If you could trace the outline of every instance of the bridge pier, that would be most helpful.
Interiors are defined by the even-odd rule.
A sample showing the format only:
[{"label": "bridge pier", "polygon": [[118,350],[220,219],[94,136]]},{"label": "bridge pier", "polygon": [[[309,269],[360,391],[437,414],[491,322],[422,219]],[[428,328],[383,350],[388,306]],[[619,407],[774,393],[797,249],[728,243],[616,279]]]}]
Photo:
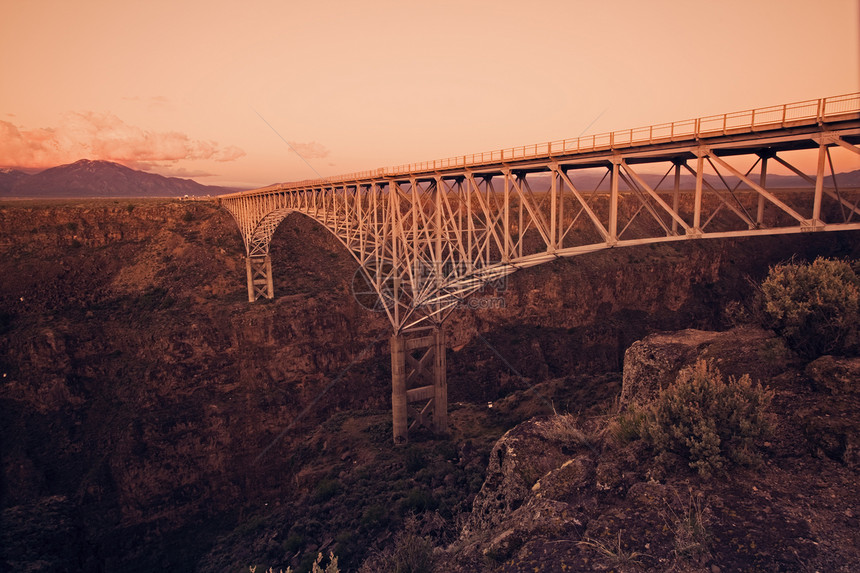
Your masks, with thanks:
[{"label": "bridge pier", "polygon": [[[393,440],[395,444],[399,445],[408,443],[408,431],[421,424],[439,433],[447,433],[447,386],[445,340],[444,331],[441,325],[434,326],[422,327],[396,334],[391,339]],[[414,408],[409,405],[418,404]]]},{"label": "bridge pier", "polygon": [[249,302],[253,302],[262,297],[273,299],[274,295],[271,258],[268,254],[265,255],[247,255],[246,262],[247,279]]}]

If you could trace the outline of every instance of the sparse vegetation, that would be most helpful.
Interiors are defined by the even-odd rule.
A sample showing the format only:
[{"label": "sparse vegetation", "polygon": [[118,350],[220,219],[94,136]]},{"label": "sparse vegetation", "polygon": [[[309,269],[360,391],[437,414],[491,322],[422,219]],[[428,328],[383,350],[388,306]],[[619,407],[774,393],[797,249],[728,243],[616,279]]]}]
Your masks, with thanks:
[{"label": "sparse vegetation", "polygon": [[704,496],[690,491],[689,496],[681,511],[677,512],[669,507],[667,518],[667,523],[674,535],[674,551],[676,558],[685,559],[695,556],[703,555],[708,553],[708,545],[710,541],[710,516]]},{"label": "sparse vegetation", "polygon": [[394,573],[429,573],[433,571],[434,558],[433,553],[433,545],[429,539],[407,528],[407,529],[399,534],[395,542],[394,546],[385,551],[376,553],[367,559],[359,571],[363,573],[389,572]]},{"label": "sparse vegetation", "polygon": [[543,434],[549,439],[557,442],[575,447],[586,447],[594,450],[599,440],[599,437],[581,428],[579,422],[578,416],[569,413],[561,414],[556,414],[541,423],[541,429]]},{"label": "sparse vegetation", "polygon": [[786,341],[791,348],[806,358],[811,358],[830,353],[842,354],[857,349],[860,339],[858,328],[860,321],[860,279],[848,261],[819,258],[810,264],[789,263],[777,265],[771,268],[768,276],[761,286],[764,308],[767,318],[766,326],[774,328]]},{"label": "sparse vegetation", "polygon": [[661,392],[649,407],[642,424],[642,436],[656,450],[663,462],[673,455],[680,456],[704,478],[722,470],[730,463],[750,465],[759,460],[756,441],[766,435],[771,427],[770,417],[767,411],[773,393],[754,383],[745,375],[739,379],[730,377],[727,384],[713,362],[700,360],[693,366],[682,370],[673,384]]},{"label": "sparse vegetation", "polygon": [[[332,553],[329,554],[329,564],[323,568],[323,556],[320,552],[312,564],[311,573],[341,573],[338,564],[338,558]],[[292,567],[289,567],[285,570],[279,570],[279,573],[293,573]],[[249,566],[249,573],[256,573],[257,566]],[[264,573],[275,573],[273,568],[269,568]]]},{"label": "sparse vegetation", "polygon": [[604,558],[608,562],[610,566],[641,566],[641,557],[645,557],[645,554],[624,547],[621,538],[621,532],[619,531],[615,542],[604,542],[594,539],[584,539],[578,543],[582,546],[587,547],[592,549]]},{"label": "sparse vegetation", "polygon": [[612,436],[621,443],[625,444],[638,439],[642,437],[643,427],[646,415],[646,410],[634,403],[630,405],[616,416],[610,423],[609,430]]},{"label": "sparse vegetation", "polygon": [[317,485],[314,491],[313,498],[315,502],[320,503],[327,501],[339,493],[341,489],[340,483],[334,479],[322,479]]}]

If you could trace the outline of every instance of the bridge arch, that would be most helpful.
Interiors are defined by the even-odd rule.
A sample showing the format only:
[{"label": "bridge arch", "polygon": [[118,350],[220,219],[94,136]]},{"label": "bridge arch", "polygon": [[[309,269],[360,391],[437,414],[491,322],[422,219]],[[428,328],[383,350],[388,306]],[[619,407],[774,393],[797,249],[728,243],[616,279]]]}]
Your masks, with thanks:
[{"label": "bridge arch", "polygon": [[[603,249],[672,241],[860,229],[860,187],[839,181],[833,149],[856,159],[860,154],[860,93],[565,140],[376,170],[325,179],[288,183],[219,197],[220,203],[233,213],[245,239],[250,301],[273,294],[268,246],[275,229],[292,210],[302,213],[327,228],[350,252],[377,293],[392,325],[392,395],[395,441],[406,439],[408,402],[430,400],[413,418],[426,424],[431,414],[437,430],[445,427],[444,337],[440,326],[457,305],[489,281],[537,264]],[[794,152],[808,153],[815,161],[801,164],[792,159]],[[422,377],[431,384],[408,388],[407,380]],[[420,358],[409,353],[420,348],[431,349]],[[793,177],[776,177],[774,166]]]}]

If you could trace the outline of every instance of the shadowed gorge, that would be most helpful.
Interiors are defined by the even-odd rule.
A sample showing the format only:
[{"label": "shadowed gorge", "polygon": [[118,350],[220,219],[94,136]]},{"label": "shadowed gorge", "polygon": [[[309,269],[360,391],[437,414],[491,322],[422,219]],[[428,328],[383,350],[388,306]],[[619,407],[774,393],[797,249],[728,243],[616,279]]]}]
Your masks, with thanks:
[{"label": "shadowed gorge", "polygon": [[[480,488],[492,443],[515,423],[552,410],[598,412],[619,395],[623,354],[633,342],[656,330],[725,327],[725,303],[750,295],[749,277],[760,281],[769,265],[791,257],[858,256],[856,233],[693,242],[612,250],[549,264],[512,275],[495,295],[504,298],[503,309],[459,310],[452,314],[448,342],[452,440],[417,436],[416,453],[390,450],[388,326],[385,316],[362,308],[350,294],[355,262],[326,231],[301,215],[288,218],[272,239],[277,299],[250,305],[245,296],[240,239],[228,215],[209,203],[129,200],[0,203],[1,276],[0,405],[4,558],[11,563],[46,562],[47,570],[151,570],[159,566],[222,570],[272,552],[246,540],[278,515],[304,523],[304,532],[284,530],[285,555],[338,546],[346,567],[355,568],[371,546],[383,546],[411,515],[441,515],[438,530],[452,532]],[[363,507],[351,537],[327,543],[337,519],[317,516],[323,526],[306,523],[302,503],[350,505],[342,496],[352,488],[381,495],[374,504],[402,508],[394,513]],[[401,472],[407,467],[437,467],[418,482]],[[298,416],[332,380],[334,384],[303,418]],[[390,468],[386,476],[373,467]]]}]

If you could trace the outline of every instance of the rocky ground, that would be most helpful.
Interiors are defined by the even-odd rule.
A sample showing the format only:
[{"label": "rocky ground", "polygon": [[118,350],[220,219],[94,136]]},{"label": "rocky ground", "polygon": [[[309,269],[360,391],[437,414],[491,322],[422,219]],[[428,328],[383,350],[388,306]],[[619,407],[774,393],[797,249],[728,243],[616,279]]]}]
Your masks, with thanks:
[{"label": "rocky ground", "polygon": [[[688,472],[660,475],[641,446],[590,438],[584,447],[545,437],[544,423],[553,410],[577,414],[577,423],[595,435],[622,393],[622,365],[634,342],[657,330],[726,328],[725,303],[745,298],[770,265],[790,257],[860,255],[856,233],[758,239],[753,249],[745,241],[685,243],[597,253],[517,273],[501,291],[483,294],[502,298],[503,309],[460,311],[448,325],[452,433],[449,439],[417,434],[408,448],[389,447],[387,321],[357,304],[349,291],[355,263],[325,231],[298,215],[286,220],[273,240],[276,300],[247,304],[241,238],[228,214],[204,202],[104,200],[97,201],[0,203],[0,564],[18,571],[149,571],[159,568],[236,572],[252,565],[306,567],[318,551],[337,551],[344,571],[411,543],[436,552],[438,570],[574,570],[577,563],[593,568],[718,567],[722,570],[849,571],[857,562],[855,437],[857,403],[834,382],[816,381],[823,364],[807,369],[764,333],[746,333],[755,352],[734,363],[735,339],[697,333],[707,341],[681,352],[671,368],[708,352],[776,389],[781,439],[771,441],[763,467],[704,482]],[[688,551],[673,546],[675,522],[692,508],[707,518],[707,536]],[[628,560],[611,561],[612,542]],[[338,380],[317,403],[313,401],[332,380]],[[625,366],[624,388],[635,391]]]},{"label": "rocky ground", "polygon": [[[622,400],[641,400],[698,358],[713,359],[725,375],[749,374],[776,393],[772,408],[777,429],[763,444],[763,462],[751,468],[733,468],[707,480],[681,463],[667,467],[655,462],[653,453],[639,439],[628,443],[618,439],[607,417],[578,416],[576,420],[534,418],[508,431],[492,450],[484,484],[459,538],[438,555],[438,568],[447,571],[589,571],[594,570],[705,571],[855,571],[860,565],[858,466],[860,403],[856,382],[860,377],[860,358],[822,358],[808,365],[794,356],[773,334],[749,327],[721,332],[684,331],[650,336],[629,347],[624,366]],[[844,384],[853,381],[850,391]]]}]

